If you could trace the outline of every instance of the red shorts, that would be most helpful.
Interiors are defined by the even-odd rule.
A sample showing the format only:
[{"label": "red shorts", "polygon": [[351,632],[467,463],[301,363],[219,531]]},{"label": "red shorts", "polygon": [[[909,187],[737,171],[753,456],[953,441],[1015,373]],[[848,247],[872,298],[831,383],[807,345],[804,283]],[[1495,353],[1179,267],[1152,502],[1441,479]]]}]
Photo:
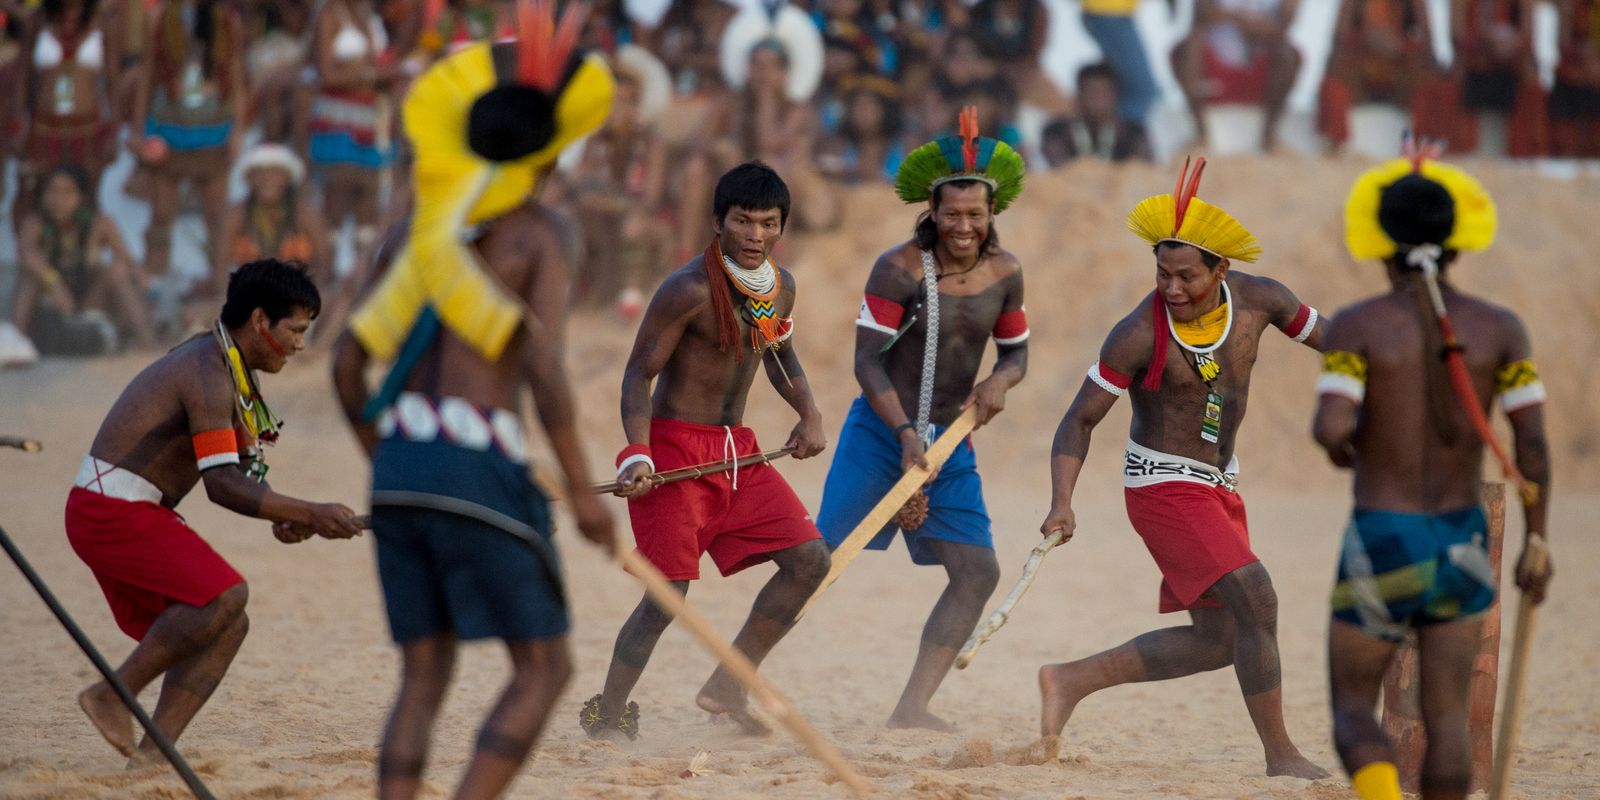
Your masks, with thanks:
[{"label": "red shorts", "polygon": [[174,602],[203,607],[227,590],[245,580],[172,510],[152,502],[134,502],[112,498],[78,487],[71,489],[65,511],[65,526],[70,545],[97,578],[119,628],[136,640],[142,640],[159,614]]},{"label": "red shorts", "polygon": [[[629,502],[629,514],[638,551],[673,581],[698,580],[700,555],[708,552],[724,577],[769,559],[771,554],[821,537],[809,513],[779,472],[767,463],[738,469],[736,490],[733,471],[665,485]],[[729,429],[658,418],[651,421],[650,447],[658,471],[746,456],[761,452],[753,431],[743,426],[731,427],[732,446],[729,450]]]},{"label": "red shorts", "polygon": [[1160,588],[1159,612],[1163,613],[1200,608],[1221,607],[1221,603],[1207,591],[1224,575],[1260,559],[1251,551],[1244,502],[1237,493],[1221,487],[1183,481],[1169,481],[1150,486],[1124,489],[1128,517],[1164,575]]}]

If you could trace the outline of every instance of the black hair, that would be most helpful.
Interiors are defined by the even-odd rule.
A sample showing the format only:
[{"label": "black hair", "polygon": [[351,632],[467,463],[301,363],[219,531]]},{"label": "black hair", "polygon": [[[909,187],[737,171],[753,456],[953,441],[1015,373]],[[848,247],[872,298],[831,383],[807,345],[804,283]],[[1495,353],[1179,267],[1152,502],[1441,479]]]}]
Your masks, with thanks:
[{"label": "black hair", "polygon": [[43,209],[44,197],[51,182],[58,176],[64,176],[71,180],[81,195],[83,209],[93,209],[97,207],[97,199],[91,189],[91,180],[86,170],[76,163],[66,162],[51,169],[39,180],[35,188],[35,198],[36,208]]},{"label": "black hair", "polygon": [[1449,237],[1455,225],[1455,202],[1443,185],[1420,174],[1412,172],[1384,188],[1380,196],[1378,219],[1380,226],[1389,237],[1403,247],[1421,245],[1442,245]]},{"label": "black hair", "polygon": [[839,131],[842,136],[852,142],[859,142],[863,134],[856,126],[849,111],[857,95],[864,94],[870,97],[878,104],[883,117],[881,125],[881,135],[887,141],[892,142],[899,136],[902,125],[901,105],[897,100],[883,93],[864,86],[850,88],[844,95],[843,110],[839,124]]},{"label": "black hair", "polygon": [[1222,260],[1220,256],[1185,242],[1173,241],[1161,241],[1152,247],[1152,252],[1159,255],[1163,248],[1191,247],[1198,252],[1203,264],[1209,270],[1215,270]]},{"label": "black hair", "polygon": [[320,294],[307,272],[305,265],[299,262],[268,258],[246,263],[238,267],[230,274],[224,304],[221,311],[221,322],[229,329],[237,328],[245,323],[256,308],[262,309],[272,325],[292,314],[296,308],[304,308],[313,319],[320,313],[321,303]]},{"label": "black hair", "polygon": [[1102,61],[1089,64],[1080,69],[1076,78],[1076,86],[1080,94],[1088,81],[1096,78],[1100,78],[1110,81],[1114,88],[1120,88],[1120,80],[1116,72],[1109,63]]},{"label": "black hair", "polygon": [[[66,10],[67,0],[43,0],[41,7],[42,15],[47,23],[55,23],[64,21],[63,16]],[[83,0],[78,16],[77,22],[83,27],[89,27],[96,13],[99,0]]]},{"label": "black hair", "polygon": [[[933,216],[943,201],[943,190],[947,187],[963,189],[973,185],[985,186],[986,203],[992,208],[993,202],[993,188],[986,182],[970,178],[947,181],[935,188],[931,198],[931,209],[923,211],[918,217],[914,229],[914,238],[920,250],[933,250],[938,241],[937,223]],[[999,235],[991,215],[989,230],[983,244],[983,253],[991,254],[1000,250]]]},{"label": "black hair", "polygon": [[785,227],[791,206],[791,197],[787,185],[774,169],[759,160],[754,160],[736,166],[720,177],[714,190],[713,211],[716,219],[720,224],[732,208],[737,207],[752,211],[757,211],[776,208],[780,211],[780,229]]}]

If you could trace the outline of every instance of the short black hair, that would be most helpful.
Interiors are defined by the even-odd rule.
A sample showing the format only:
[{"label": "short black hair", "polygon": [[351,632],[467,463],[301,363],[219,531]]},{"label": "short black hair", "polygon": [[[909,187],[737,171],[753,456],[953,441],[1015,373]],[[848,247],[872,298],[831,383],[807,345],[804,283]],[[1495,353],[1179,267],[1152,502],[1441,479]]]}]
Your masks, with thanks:
[{"label": "short black hair", "polygon": [[65,176],[74,184],[81,196],[82,208],[97,209],[97,199],[91,189],[91,180],[85,168],[73,162],[65,162],[50,169],[36,185],[34,199],[37,207],[42,208],[44,203],[44,197],[51,182],[58,176]]},{"label": "short black hair", "polygon": [[1109,63],[1102,61],[1089,64],[1081,68],[1076,77],[1076,85],[1080,94],[1087,81],[1097,78],[1102,78],[1111,82],[1115,88],[1120,88],[1120,80],[1116,72]]},{"label": "short black hair", "polygon": [[[931,211],[925,211],[920,214],[914,228],[914,237],[919,248],[923,250],[932,250],[938,242],[937,222],[933,218],[932,211],[936,211],[942,203],[942,192],[948,186],[959,190],[975,185],[985,186],[986,203],[992,208],[993,202],[993,188],[986,182],[975,179],[967,178],[947,181],[934,188],[931,198]],[[994,223],[994,216],[991,216],[990,228],[982,250],[986,254],[992,254],[1000,249],[998,232]]]},{"label": "short black hair", "polygon": [[1191,247],[1198,252],[1203,264],[1210,270],[1214,270],[1220,263],[1222,257],[1186,242],[1174,241],[1160,241],[1152,247],[1152,252],[1158,256],[1163,248]]},{"label": "short black hair", "polygon": [[1447,189],[1441,184],[1420,174],[1410,173],[1384,188],[1380,196],[1378,219],[1380,226],[1389,237],[1401,246],[1442,245],[1449,237],[1455,225],[1455,203]]},{"label": "short black hair", "polygon": [[786,184],[776,171],[758,159],[736,166],[721,176],[714,189],[713,210],[718,223],[724,221],[728,212],[735,207],[756,211],[777,208],[780,212],[780,228],[785,228],[791,205],[790,193]]},{"label": "short black hair", "polygon": [[246,263],[235,269],[229,276],[225,301],[221,313],[221,320],[224,326],[231,329],[244,325],[256,308],[262,309],[272,325],[293,313],[295,308],[304,308],[313,319],[320,313],[321,298],[303,263],[268,258]]}]

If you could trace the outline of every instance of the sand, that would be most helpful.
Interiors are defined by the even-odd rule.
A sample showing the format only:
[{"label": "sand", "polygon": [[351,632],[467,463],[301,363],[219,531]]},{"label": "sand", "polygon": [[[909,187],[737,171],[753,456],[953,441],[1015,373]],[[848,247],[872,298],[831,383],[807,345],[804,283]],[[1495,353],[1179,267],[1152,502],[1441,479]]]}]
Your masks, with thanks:
[{"label": "sand", "polygon": [[[949,676],[933,707],[961,727],[954,735],[883,728],[916,652],[918,631],[944,580],[939,570],[913,568],[902,549],[865,554],[770,658],[764,672],[884,795],[926,798],[1010,797],[1349,798],[1343,779],[1268,778],[1231,671],[1111,690],[1081,703],[1055,756],[1036,746],[1038,665],[1086,655],[1177,619],[1154,613],[1158,573],[1123,516],[1117,467],[1128,418],[1125,402],[1103,424],[1079,491],[1079,537],[1051,555],[1012,619],[968,669]],[[252,631],[229,675],[180,745],[219,798],[356,798],[373,794],[377,735],[396,687],[397,655],[388,640],[369,540],[279,545],[264,525],[216,508],[196,494],[180,510],[250,579]],[[1600,406],[1591,399],[1600,379],[1587,349],[1588,325],[1600,311],[1600,290],[1592,280],[1600,180],[1554,181],[1522,166],[1483,165],[1481,175],[1502,204],[1502,242],[1459,266],[1461,285],[1502,298],[1526,317],[1551,392],[1550,437],[1558,475],[1552,532],[1558,576],[1537,633],[1515,786],[1523,796],[1586,798],[1600,793],[1600,691],[1592,677],[1600,656],[1592,620],[1600,616],[1600,545],[1586,525],[1600,514]],[[1033,372],[1010,396],[1006,412],[975,438],[1004,574],[999,598],[1017,576],[1048,503],[1047,441],[1107,328],[1141,297],[1151,279],[1147,254],[1120,223],[1128,206],[1171,183],[1168,169],[1085,167],[1037,179],[1000,227],[1005,242],[1027,265]],[[637,690],[644,736],[638,743],[589,743],[576,725],[580,702],[599,689],[615,633],[641,590],[574,535],[566,521],[559,537],[571,578],[576,676],[511,796],[530,798],[844,797],[846,791],[784,734],[754,741],[708,721],[691,700],[713,664],[682,629],[669,629]],[[1264,344],[1240,451],[1255,543],[1278,588],[1286,714],[1290,731],[1311,759],[1334,770],[1324,675],[1326,601],[1348,501],[1347,479],[1321,461],[1307,436],[1316,358],[1272,335]],[[10,565],[0,568],[0,797],[176,798],[185,794],[169,770],[126,772],[72,701],[94,671]],[[0,432],[44,439],[45,453],[0,452],[1,523],[96,642],[114,662],[133,646],[115,627],[94,580],[65,543],[60,516],[67,485],[105,410],[149,355],[88,362],[48,361],[28,371],[0,373]],[[1339,203],[1360,162],[1250,159],[1213,163],[1204,193],[1252,226],[1267,246],[1260,272],[1281,278],[1325,312],[1382,285],[1377,266],[1351,264],[1340,246]],[[855,391],[848,355],[861,284],[871,257],[908,231],[911,216],[880,189],[846,196],[848,230],[789,240],[781,255],[801,280],[798,344],[833,433]],[[311,354],[265,384],[289,427],[272,456],[274,486],[287,492],[362,505],[366,469],[335,411],[325,355]],[[601,316],[579,318],[568,333],[592,464],[603,469],[621,439],[614,411],[619,371],[632,331]],[[445,797],[466,761],[476,726],[508,671],[494,644],[466,646],[435,736],[426,795]],[[731,637],[771,567],[696,584],[689,599]],[[782,443],[793,417],[768,388],[756,389],[749,421],[769,447]],[[818,501],[829,455],[782,467],[809,504]],[[1508,536],[1522,535],[1515,512]]]}]

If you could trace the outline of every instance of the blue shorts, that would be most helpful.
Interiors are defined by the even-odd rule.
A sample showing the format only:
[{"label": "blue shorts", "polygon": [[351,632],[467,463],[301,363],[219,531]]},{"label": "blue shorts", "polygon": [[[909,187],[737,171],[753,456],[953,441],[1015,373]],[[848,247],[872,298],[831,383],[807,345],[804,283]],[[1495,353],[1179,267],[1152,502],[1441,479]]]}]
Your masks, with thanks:
[{"label": "blue shorts", "polygon": [[[462,640],[496,638],[516,642],[556,637],[568,631],[569,623],[547,500],[531,481],[528,464],[503,452],[498,432],[490,442],[474,436],[458,436],[456,441],[475,441],[485,449],[459,445],[443,436],[419,442],[406,435],[433,435],[464,415],[459,400],[452,410],[439,416],[446,425],[418,424],[424,413],[400,415],[411,421],[381,439],[373,460],[372,522],[380,578],[393,637],[398,644],[438,634],[451,634]],[[416,411],[424,401],[402,394],[401,410]],[[500,420],[495,427],[511,431],[516,423]],[[457,431],[485,430],[468,424]]]},{"label": "blue shorts", "polygon": [[1393,642],[1401,641],[1409,629],[1463,619],[1487,610],[1496,599],[1495,580],[1487,552],[1487,521],[1480,508],[1474,507],[1438,514],[1426,514],[1357,510],[1346,530],[1337,581],[1331,599],[1333,618],[1359,627],[1369,636]]},{"label": "blue shorts", "polygon": [[[901,447],[895,434],[876,414],[864,398],[859,397],[853,402],[841,431],[825,485],[817,525],[831,550],[841,544],[901,476]],[[925,566],[941,563],[926,542],[933,539],[993,549],[990,519],[982,495],[982,485],[970,439],[962,442],[943,466],[933,484],[928,487],[929,515],[919,530],[904,532],[907,547],[914,563]],[[899,530],[891,521],[880,530],[866,547],[876,550],[886,550]],[[935,425],[935,437],[944,429]]]}]

